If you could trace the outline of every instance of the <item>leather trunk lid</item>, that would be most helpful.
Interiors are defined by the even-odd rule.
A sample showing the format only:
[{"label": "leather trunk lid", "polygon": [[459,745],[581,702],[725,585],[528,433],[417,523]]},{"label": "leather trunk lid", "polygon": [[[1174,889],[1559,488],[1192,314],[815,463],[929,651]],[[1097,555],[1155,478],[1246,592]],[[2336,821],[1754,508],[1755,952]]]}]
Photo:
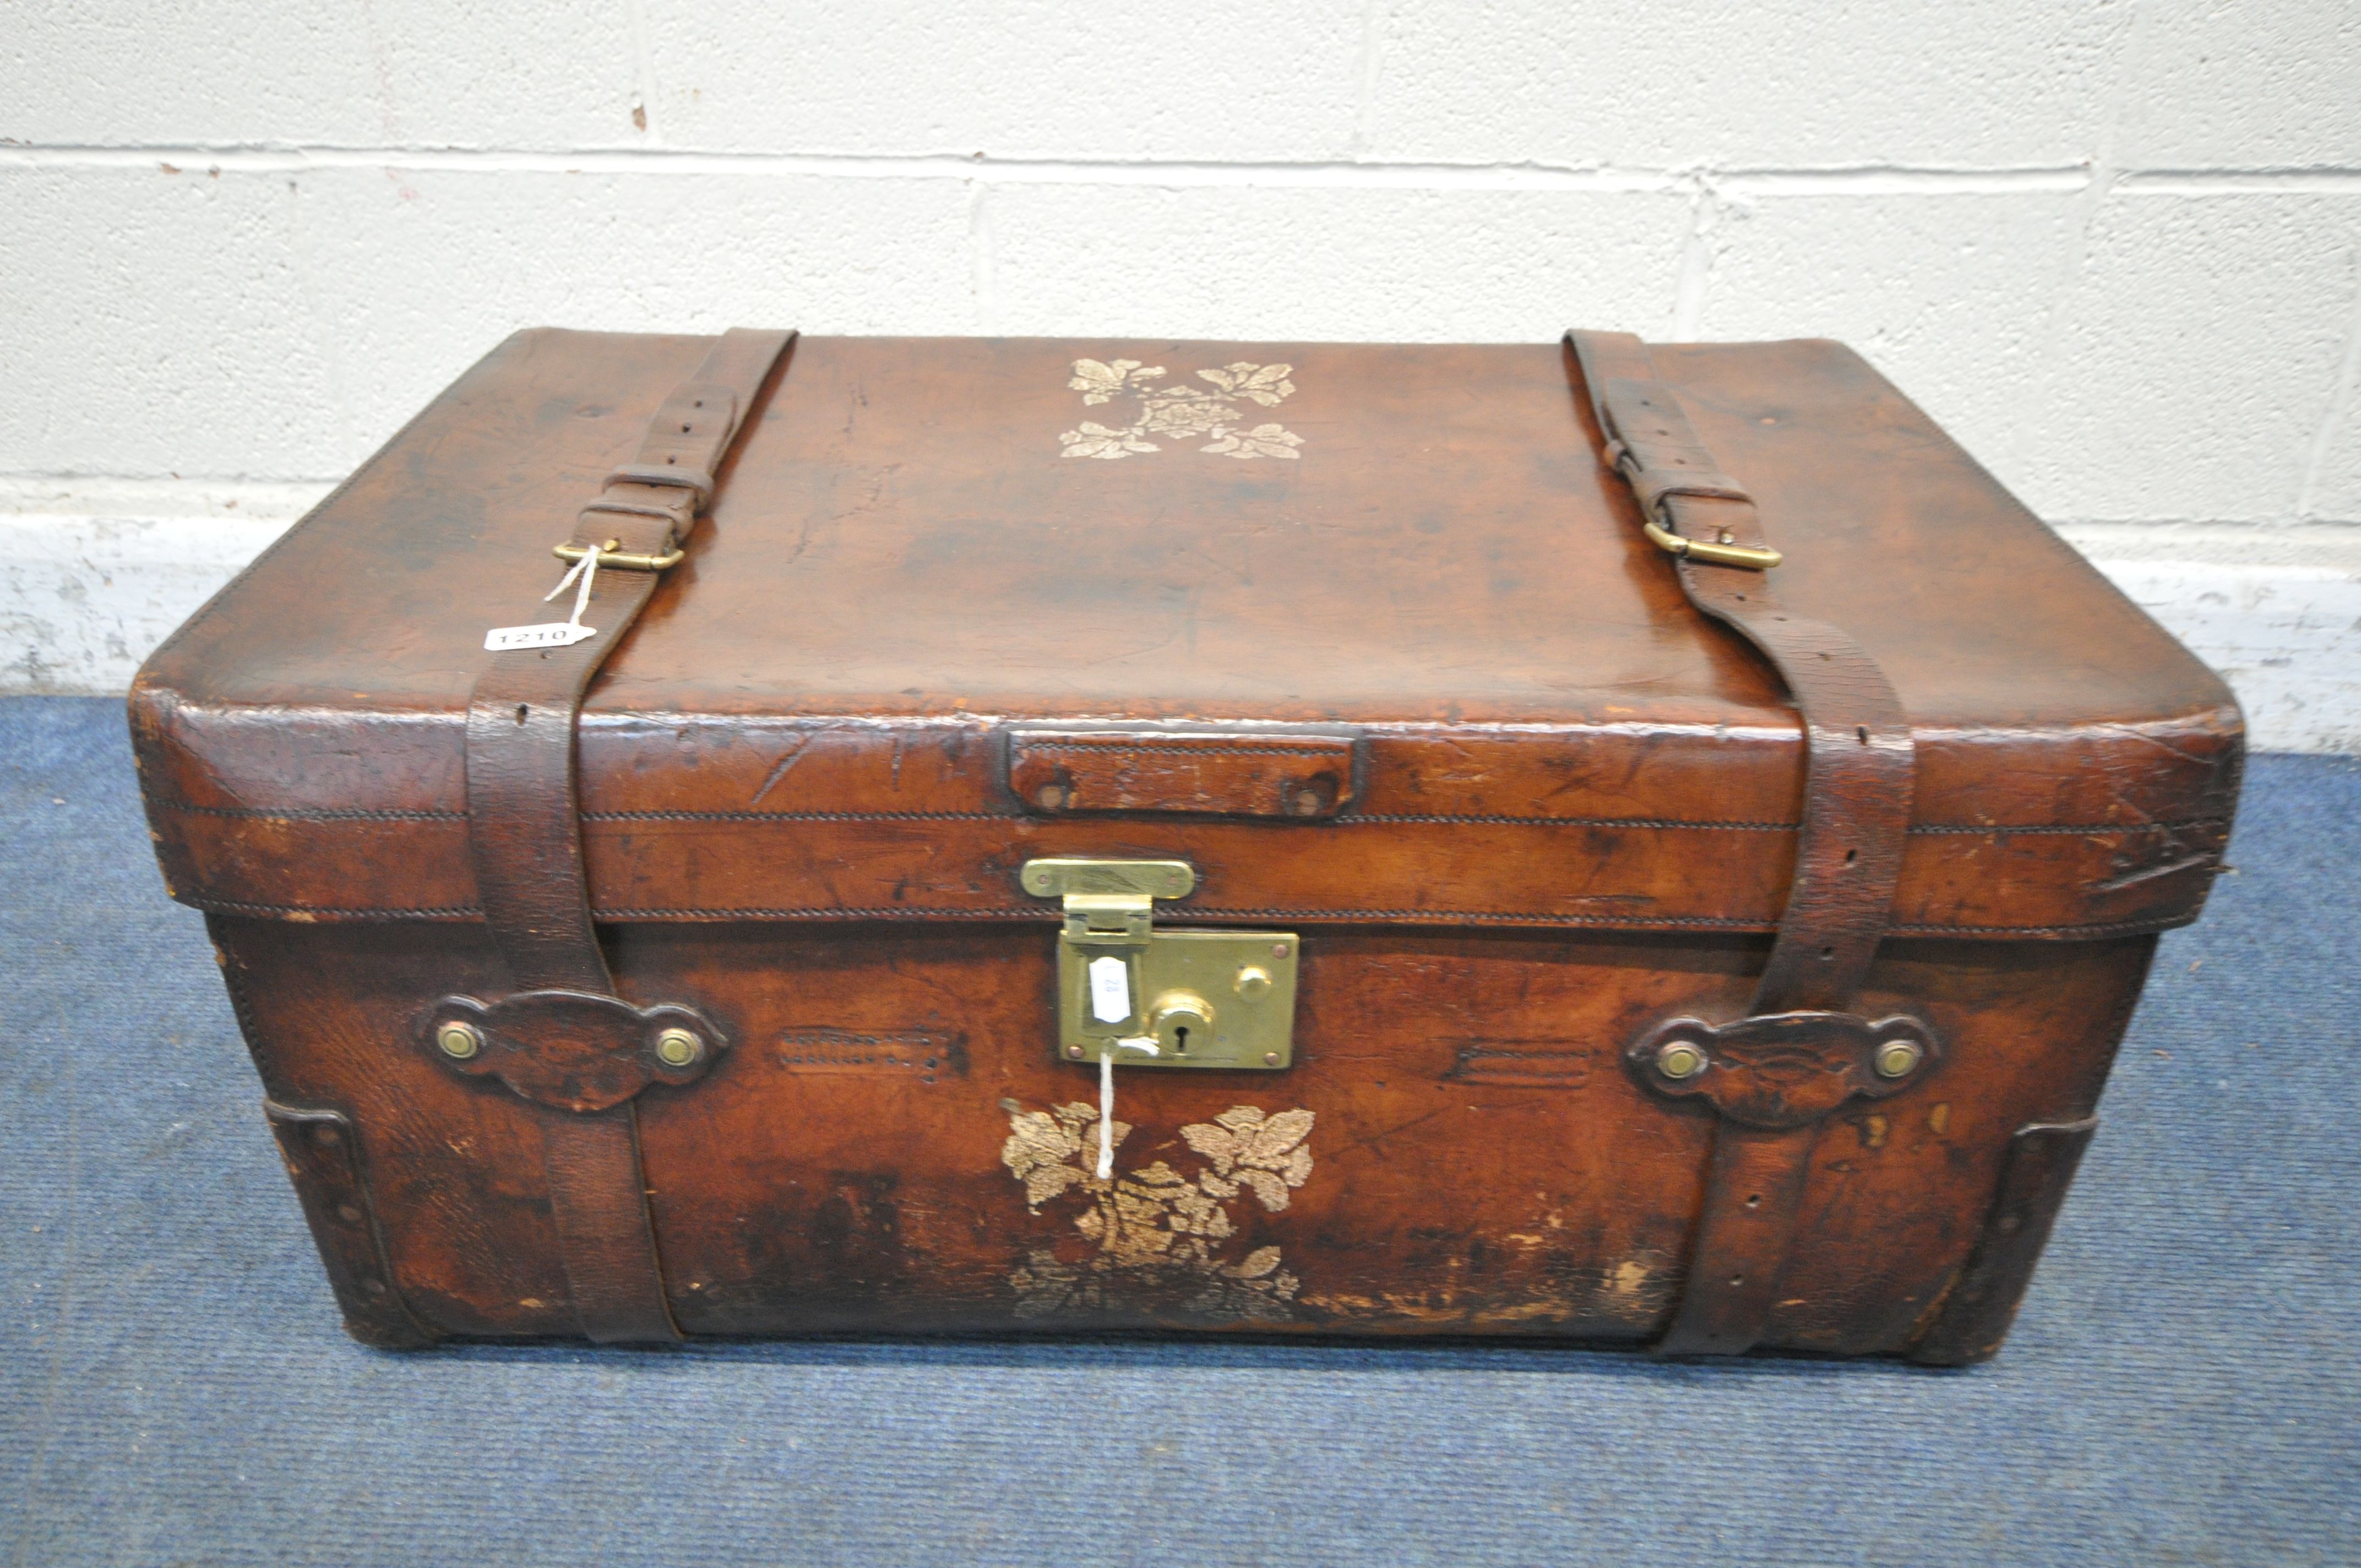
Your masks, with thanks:
[{"label": "leather trunk lid", "polygon": [[[609,921],[1047,918],[1015,880],[1024,860],[1050,854],[1184,858],[1202,882],[1162,919],[1769,930],[1787,890],[1802,776],[1797,718],[1760,661],[1688,607],[1598,447],[1560,347],[805,338],[741,437],[705,525],[594,687],[579,730],[584,828],[596,911]],[[2220,865],[2241,759],[2241,719],[2224,685],[2010,497],[1918,410],[1840,345],[1808,341],[1655,348],[1706,444],[1761,505],[1785,601],[1848,630],[1888,671],[1917,734],[1918,780],[1894,925],[1904,932],[2019,937],[2111,936],[2191,920]],[[203,908],[305,920],[472,917],[464,797],[464,715],[487,630],[555,582],[551,551],[707,339],[536,330],[496,348],[159,650],[137,682],[132,713],[151,817],[176,897]]]}]

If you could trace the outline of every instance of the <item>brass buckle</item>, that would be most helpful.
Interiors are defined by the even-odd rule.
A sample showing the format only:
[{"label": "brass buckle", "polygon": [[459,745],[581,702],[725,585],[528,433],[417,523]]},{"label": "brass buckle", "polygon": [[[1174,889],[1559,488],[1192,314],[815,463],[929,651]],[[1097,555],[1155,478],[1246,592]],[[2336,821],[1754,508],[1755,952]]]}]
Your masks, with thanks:
[{"label": "brass buckle", "polygon": [[[602,545],[599,549],[598,563],[600,566],[645,571],[664,571],[685,558],[686,550],[676,545],[661,555],[614,552]],[[553,553],[557,558],[571,563],[579,561],[589,553],[588,547],[569,543],[555,546]]]},{"label": "brass buckle", "polygon": [[1774,548],[1694,539],[1675,532],[1652,520],[1643,520],[1643,532],[1648,539],[1672,554],[1702,563],[1760,571],[1777,566],[1784,557]]},{"label": "brass buckle", "polygon": [[[1676,556],[1713,565],[1763,571],[1779,565],[1784,558],[1782,553],[1771,547],[1744,545],[1732,542],[1726,533],[1720,541],[1697,540],[1675,532],[1645,513],[1643,501],[1642,532],[1653,543]],[[1625,477],[1637,499],[1643,497],[1641,466],[1627,445],[1618,438],[1610,438],[1607,448],[1610,466]],[[1727,492],[1730,499],[1747,499],[1742,492]],[[1686,493],[1718,495],[1725,492],[1699,490]],[[1664,494],[1686,493],[1674,489]]]}]

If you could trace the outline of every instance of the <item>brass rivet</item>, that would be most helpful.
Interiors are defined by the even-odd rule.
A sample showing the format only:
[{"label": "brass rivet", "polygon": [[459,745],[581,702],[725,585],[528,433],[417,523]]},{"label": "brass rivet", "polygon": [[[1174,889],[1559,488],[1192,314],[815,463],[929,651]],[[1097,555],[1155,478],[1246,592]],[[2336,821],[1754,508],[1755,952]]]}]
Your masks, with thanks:
[{"label": "brass rivet", "polygon": [[655,1044],[656,1056],[664,1064],[675,1068],[684,1068],[696,1062],[703,1053],[704,1044],[696,1034],[683,1028],[671,1028],[659,1033]]},{"label": "brass rivet", "polygon": [[349,1203],[339,1204],[336,1212],[338,1218],[347,1223],[358,1223],[363,1218],[363,1212],[356,1205]]},{"label": "brass rivet", "polygon": [[1704,1051],[1695,1045],[1685,1041],[1673,1041],[1661,1047],[1655,1058],[1656,1069],[1664,1077],[1677,1081],[1694,1078],[1703,1071],[1708,1063]]},{"label": "brass rivet", "polygon": [[1084,1053],[1084,1047],[1079,1043],[1068,1045],[1067,1054],[1070,1058],[1080,1058]]},{"label": "brass rivet", "polygon": [[1239,970],[1235,982],[1235,989],[1237,994],[1249,1000],[1257,999],[1268,993],[1272,986],[1272,978],[1268,971],[1258,967],[1249,966]]},{"label": "brass rivet", "polygon": [[483,1041],[479,1031],[473,1025],[460,1022],[450,1022],[439,1026],[436,1036],[437,1044],[443,1054],[455,1060],[466,1060],[476,1057],[482,1048]]},{"label": "brass rivet", "polygon": [[1063,807],[1067,799],[1067,791],[1063,786],[1054,784],[1043,784],[1035,794],[1035,803],[1043,811],[1055,811]]},{"label": "brass rivet", "polygon": [[1920,1064],[1924,1055],[1922,1048],[1915,1042],[1907,1039],[1895,1039],[1886,1042],[1878,1047],[1874,1059],[1875,1069],[1880,1076],[1889,1079],[1897,1079],[1907,1075]]},{"label": "brass rivet", "polygon": [[1279,1064],[1279,1057],[1278,1052],[1265,1052],[1264,1058],[1266,1065],[1275,1067]]},{"label": "brass rivet", "polygon": [[363,1278],[362,1284],[366,1291],[372,1296],[381,1296],[387,1294],[388,1287],[384,1281],[373,1277]]},{"label": "brass rivet", "polygon": [[1316,814],[1321,808],[1323,804],[1319,793],[1307,787],[1295,793],[1290,802],[1290,810],[1295,816],[1309,816]]},{"label": "brass rivet", "polygon": [[1271,950],[1273,958],[1283,959],[1289,955],[1290,948],[1287,944],[1279,943],[1272,945]]}]

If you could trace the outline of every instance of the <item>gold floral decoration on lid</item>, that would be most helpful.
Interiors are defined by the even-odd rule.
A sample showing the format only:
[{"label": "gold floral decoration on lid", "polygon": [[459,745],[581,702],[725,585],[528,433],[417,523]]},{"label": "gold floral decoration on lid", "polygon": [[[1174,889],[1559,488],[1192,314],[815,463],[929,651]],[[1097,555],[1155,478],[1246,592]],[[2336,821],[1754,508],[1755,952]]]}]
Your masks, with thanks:
[{"label": "gold floral decoration on lid", "polygon": [[1241,362],[1195,372],[1213,390],[1185,385],[1158,386],[1168,371],[1131,359],[1099,360],[1075,359],[1069,387],[1082,393],[1085,406],[1107,403],[1121,396],[1133,399],[1137,416],[1122,429],[1088,420],[1060,435],[1062,456],[1115,460],[1163,449],[1150,435],[1185,441],[1210,438],[1198,451],[1247,460],[1260,458],[1298,459],[1302,438],[1273,422],[1248,425],[1244,402],[1273,408],[1295,391],[1291,365]]}]

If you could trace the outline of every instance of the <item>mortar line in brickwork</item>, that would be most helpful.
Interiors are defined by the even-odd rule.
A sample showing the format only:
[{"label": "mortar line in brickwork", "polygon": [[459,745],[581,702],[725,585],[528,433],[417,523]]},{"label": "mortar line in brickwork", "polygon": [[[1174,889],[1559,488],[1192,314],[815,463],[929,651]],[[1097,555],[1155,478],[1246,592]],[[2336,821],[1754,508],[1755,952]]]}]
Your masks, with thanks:
[{"label": "mortar line in brickwork", "polygon": [[2354,291],[2354,305],[2348,313],[2345,344],[2334,385],[2308,452],[2295,503],[2296,516],[2304,522],[2314,522],[2323,477],[2334,455],[2339,435],[2348,424],[2357,381],[2361,381],[2361,257],[2349,247],[2345,256],[2348,288]]},{"label": "mortar line in brickwork", "polygon": [[[1257,186],[1683,193],[1704,179],[1723,194],[1759,199],[1790,196],[2006,193],[2087,189],[2095,176],[2088,164],[1979,168],[1869,165],[1812,169],[1690,166],[1657,168],[1504,163],[1027,159],[926,155],[797,154],[618,148],[547,151],[413,147],[206,145],[115,145],[30,144],[0,146],[0,166],[48,169],[170,167],[175,170],[284,173],[350,168],[462,173],[730,174],[752,177],[946,180],[1016,184],[1139,184],[1187,187]],[[2276,192],[2361,193],[2361,167],[2114,170],[2112,187],[2126,193],[2198,195]]]},{"label": "mortar line in brickwork", "polygon": [[1351,148],[1356,164],[1367,159],[1371,116],[1377,101],[1380,75],[1378,9],[1380,0],[1363,0],[1359,41],[1358,81]]},{"label": "mortar line in brickwork", "polygon": [[[280,527],[309,510],[337,481],[334,475],[305,478],[122,473],[0,471],[0,525],[29,517],[69,527],[124,521],[206,529],[223,521]],[[2211,544],[2213,538],[2281,539],[2344,549],[2348,539],[2361,532],[2361,519],[2290,514],[2268,517],[2165,516],[2046,516],[2044,521],[2056,531],[2090,536],[2080,547],[2089,554],[2092,540],[2104,535],[2114,545],[2162,559],[2172,558],[2177,541],[2187,540],[2192,548]],[[2356,313],[2346,361],[2356,381],[2361,381],[2361,313]],[[2361,388],[2347,382],[2345,407]]]},{"label": "mortar line in brickwork", "polygon": [[972,288],[978,322],[988,331],[998,331],[1000,323],[997,281],[997,246],[990,203],[990,185],[977,181],[970,183],[967,206]]},{"label": "mortar line in brickwork", "polygon": [[1671,336],[1686,342],[1699,337],[1712,267],[1712,235],[1720,215],[1719,195],[1712,181],[1701,179],[1691,181],[1689,202],[1676,269]]},{"label": "mortar line in brickwork", "polygon": [[[2129,61],[2136,57],[2147,8],[2132,0],[2121,27],[2114,30],[2103,51],[2103,110],[2086,181],[2075,195],[2068,239],[2045,259],[2046,283],[2038,313],[2038,356],[2029,379],[2042,408],[2056,408],[2070,326],[2070,302],[2078,300],[2101,214],[2122,171],[2117,159],[2120,126]],[[1995,455],[2015,469],[2037,446],[2039,437],[2028,422],[2021,422],[2010,432],[2004,452]]]},{"label": "mortar line in brickwork", "polygon": [[2247,194],[2310,194],[2345,195],[2361,194],[2361,169],[2334,167],[2235,170],[2119,170],[2112,184],[2112,192],[2121,195],[2162,194],[2193,196]]},{"label": "mortar line in brickwork", "polygon": [[660,127],[652,123],[655,74],[645,0],[622,0],[622,9],[631,46],[633,100],[631,116],[635,131],[644,139],[642,146],[661,146]]}]

